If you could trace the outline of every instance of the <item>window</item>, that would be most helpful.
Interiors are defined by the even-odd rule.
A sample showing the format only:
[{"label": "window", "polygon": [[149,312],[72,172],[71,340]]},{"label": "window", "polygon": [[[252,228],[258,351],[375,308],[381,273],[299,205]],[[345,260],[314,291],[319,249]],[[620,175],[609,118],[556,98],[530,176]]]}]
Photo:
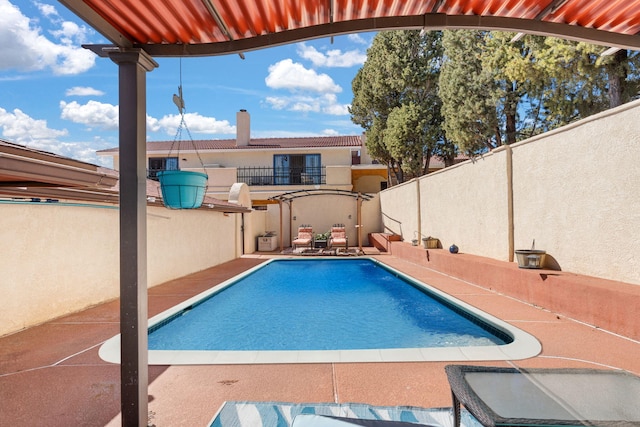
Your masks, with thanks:
[{"label": "window", "polygon": [[351,164],[353,165],[357,165],[361,164],[361,157],[360,150],[352,150],[351,153]]},{"label": "window", "polygon": [[157,176],[157,172],[165,170],[178,170],[178,157],[150,157],[148,161],[149,161],[148,172],[148,177],[154,180]]},{"label": "window", "polygon": [[290,155],[274,155],[273,161],[274,163],[274,175],[275,185],[297,184],[304,185],[316,185],[322,183],[322,177],[321,154],[296,154]]}]

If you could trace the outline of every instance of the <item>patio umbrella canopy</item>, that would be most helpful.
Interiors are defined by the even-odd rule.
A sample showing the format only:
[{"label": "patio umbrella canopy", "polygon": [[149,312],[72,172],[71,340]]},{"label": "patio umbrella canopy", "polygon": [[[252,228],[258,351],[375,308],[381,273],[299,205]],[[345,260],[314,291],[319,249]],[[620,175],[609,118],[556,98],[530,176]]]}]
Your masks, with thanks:
[{"label": "patio umbrella canopy", "polygon": [[[159,2],[151,0],[60,0],[70,9],[101,33],[116,46],[142,48],[152,56],[198,56],[236,53],[313,38],[357,32],[398,28],[431,29],[479,28],[515,31],[534,34],[553,35],[569,39],[587,41],[617,48],[640,49],[640,7],[637,2],[628,0],[364,0],[172,0]],[[104,56],[103,46],[95,45],[90,48]]]}]

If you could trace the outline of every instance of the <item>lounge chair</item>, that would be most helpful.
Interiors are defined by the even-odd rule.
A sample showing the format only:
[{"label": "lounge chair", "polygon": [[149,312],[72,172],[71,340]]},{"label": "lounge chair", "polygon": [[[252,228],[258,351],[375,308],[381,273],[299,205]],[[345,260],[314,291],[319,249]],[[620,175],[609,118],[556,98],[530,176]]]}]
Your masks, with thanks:
[{"label": "lounge chair", "polygon": [[331,229],[331,234],[329,238],[328,245],[331,248],[338,246],[342,246],[348,249],[348,239],[345,226],[342,224],[334,224]]},{"label": "lounge chair", "polygon": [[292,242],[292,244],[294,251],[298,247],[307,247],[307,246],[311,248],[313,245],[313,239],[314,235],[313,233],[313,229],[311,225],[301,225],[298,229],[298,234]]}]

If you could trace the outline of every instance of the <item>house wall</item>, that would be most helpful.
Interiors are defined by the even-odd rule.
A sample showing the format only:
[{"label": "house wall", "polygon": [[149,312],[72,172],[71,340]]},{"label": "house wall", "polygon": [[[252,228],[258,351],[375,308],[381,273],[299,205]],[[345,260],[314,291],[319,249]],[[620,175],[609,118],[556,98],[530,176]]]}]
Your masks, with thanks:
[{"label": "house wall", "polygon": [[[423,236],[430,235],[439,238],[446,249],[455,242],[461,252],[509,261],[514,259],[513,249],[529,249],[535,238],[535,248],[547,251],[547,267],[640,285],[640,241],[637,237],[640,227],[640,123],[640,100],[582,120],[576,123],[507,147],[501,147],[483,156],[385,190],[380,195],[384,231],[402,235],[404,240],[411,240],[418,228]],[[511,215],[509,201],[511,193],[513,210]]]},{"label": "house wall", "polygon": [[[6,245],[0,260],[0,293],[3,297],[0,303],[0,336],[115,298],[119,295],[119,210],[114,206],[50,204],[4,204],[0,205],[3,225],[0,229],[0,239]],[[148,237],[148,287],[234,259],[238,251],[236,238],[240,214],[225,215],[221,213],[202,210],[188,211],[169,210],[162,207],[147,207]]]},{"label": "house wall", "polygon": [[[225,168],[238,167],[273,167],[273,156],[276,154],[321,154],[321,161],[322,165],[351,165],[351,150],[359,147],[332,147],[328,148],[282,149],[277,150],[259,149],[247,149],[228,151],[201,151],[197,153],[190,151],[179,153],[179,165],[181,169],[202,169],[203,166],[218,165]],[[151,157],[165,157],[167,154],[154,153]],[[175,156],[177,153],[171,154]]]},{"label": "house wall", "polygon": [[[222,200],[226,200],[231,186],[237,181],[237,168],[233,167],[226,168],[207,168],[206,171],[208,175],[207,195]],[[353,187],[351,181],[351,166],[328,166],[326,169],[326,184],[313,186],[315,188],[327,188],[351,191]],[[309,185],[296,184],[298,185],[269,185],[259,186],[260,190],[251,192],[253,200],[266,200],[271,197],[287,192],[309,188]],[[188,170],[199,171],[195,169],[184,169]]]},{"label": "house wall", "polygon": [[[372,161],[368,154],[359,147],[335,147],[319,148],[294,148],[273,150],[265,149],[252,149],[208,151],[204,150],[197,152],[190,150],[170,153],[173,156],[179,156],[179,169],[192,171],[205,172],[209,175],[207,194],[218,199],[226,200],[229,189],[237,180],[237,167],[256,167],[273,168],[273,156],[277,154],[321,154],[321,164],[326,167],[326,183],[332,188],[347,190],[352,190],[351,169],[352,151],[361,151],[361,161],[363,165],[371,165]],[[272,196],[309,186],[298,185],[280,186],[261,186],[261,192],[255,192],[253,196],[260,200],[265,200]],[[169,153],[165,152],[156,152],[150,157],[166,157]],[[118,169],[119,157],[116,152],[113,159],[115,169]],[[377,185],[369,185],[377,192],[379,188],[379,181]]]}]

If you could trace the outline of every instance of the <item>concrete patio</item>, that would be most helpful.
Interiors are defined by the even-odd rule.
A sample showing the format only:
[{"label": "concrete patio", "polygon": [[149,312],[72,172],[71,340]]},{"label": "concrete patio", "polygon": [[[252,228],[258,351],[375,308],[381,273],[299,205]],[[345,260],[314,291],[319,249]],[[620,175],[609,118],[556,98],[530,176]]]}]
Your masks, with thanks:
[{"label": "concrete patio", "polygon": [[[451,407],[450,393],[444,370],[445,362],[424,362],[420,363],[341,363],[278,365],[165,366],[149,366],[149,424],[159,426],[205,426],[224,402],[231,400],[310,402],[359,402],[377,405],[411,405],[423,407]],[[101,343],[119,332],[119,301],[112,301],[0,338],[0,426],[120,426],[120,403],[119,366],[102,361],[97,354]],[[504,320],[536,336],[544,348],[539,356],[525,360],[477,363],[497,366],[540,367],[581,367],[626,370],[640,376],[640,341],[569,318],[564,313],[550,311],[488,288],[440,272],[407,256],[382,254],[373,256],[383,262]],[[149,289],[149,316],[154,315],[275,255],[257,253]],[[631,289],[630,304],[639,296],[635,286],[622,284],[610,292],[625,294]],[[520,274],[515,264],[492,261],[493,265]],[[482,264],[483,258],[466,256],[469,265]],[[621,321],[638,323],[640,308],[635,304],[635,318]],[[598,283],[597,279],[584,277],[584,284]],[[564,276],[562,272],[548,271],[555,276]],[[602,280],[610,289],[612,282]]]}]

